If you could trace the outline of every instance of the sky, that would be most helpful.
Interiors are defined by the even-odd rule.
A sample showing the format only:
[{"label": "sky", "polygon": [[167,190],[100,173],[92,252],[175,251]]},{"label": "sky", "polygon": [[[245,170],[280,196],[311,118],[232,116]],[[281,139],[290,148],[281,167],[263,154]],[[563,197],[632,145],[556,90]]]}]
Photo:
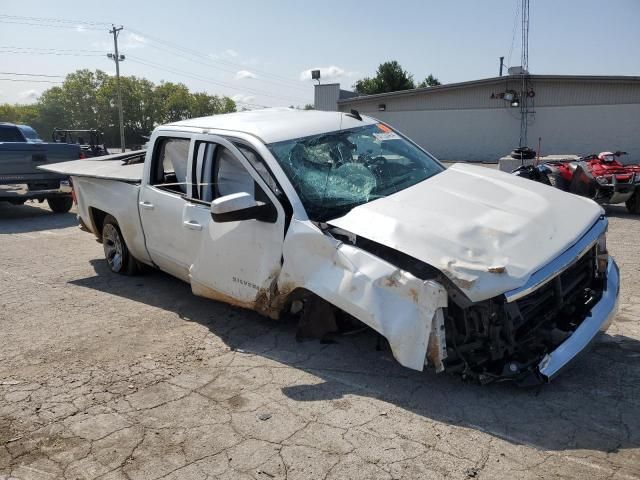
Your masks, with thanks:
[{"label": "sky", "polygon": [[[113,40],[108,31],[111,23],[124,27],[119,38],[120,50],[127,58],[121,65],[121,74],[147,78],[155,82],[168,81],[185,83],[191,90],[229,96],[250,106],[303,105],[313,102],[313,84],[308,71],[320,67],[323,83],[339,82],[347,90],[360,78],[374,75],[379,63],[395,59],[419,81],[431,73],[444,84],[498,76],[499,57],[504,55],[507,66],[521,65],[520,0],[366,0],[315,0],[185,0],[181,2],[161,0],[20,0],[0,0],[0,103],[33,103],[43,91],[61,82],[66,74],[81,68],[98,69],[115,74],[115,65],[106,55],[113,50]],[[530,9],[529,71],[534,74],[617,75],[640,76],[640,0],[532,0]]]}]

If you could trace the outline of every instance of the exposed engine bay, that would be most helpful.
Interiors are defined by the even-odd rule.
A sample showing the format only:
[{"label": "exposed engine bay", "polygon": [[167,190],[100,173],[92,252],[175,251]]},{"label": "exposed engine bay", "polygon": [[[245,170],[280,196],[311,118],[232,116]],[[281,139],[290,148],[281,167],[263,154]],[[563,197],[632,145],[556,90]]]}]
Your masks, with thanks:
[{"label": "exposed engine bay", "polygon": [[[333,228],[331,234],[376,255],[423,280],[432,279],[444,285],[448,296],[448,306],[443,309],[446,352],[443,356],[442,363],[445,372],[460,375],[463,379],[484,384],[499,381],[514,381],[523,385],[538,384],[545,381],[536,368],[543,358],[570,337],[600,299],[605,285],[605,271],[608,257],[605,244],[599,243],[594,245],[565,270],[537,289],[517,300],[509,302],[502,296],[478,302],[472,302],[444,275],[436,269],[405,254],[364,238],[347,235]],[[437,365],[433,362],[434,352],[428,351],[427,356],[430,364],[438,370]]]}]

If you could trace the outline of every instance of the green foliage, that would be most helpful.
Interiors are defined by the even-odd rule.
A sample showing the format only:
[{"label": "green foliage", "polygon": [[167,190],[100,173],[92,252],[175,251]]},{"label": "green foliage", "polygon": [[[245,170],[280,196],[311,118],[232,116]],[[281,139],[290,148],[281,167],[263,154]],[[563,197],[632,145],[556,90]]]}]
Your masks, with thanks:
[{"label": "green foliage", "polygon": [[[35,128],[46,141],[55,127],[75,129],[99,128],[105,132],[105,141],[110,147],[119,145],[119,122],[116,79],[99,70],[93,71],[83,69],[68,75],[62,85],[44,91],[37,103],[32,105],[0,105],[0,121],[29,124]],[[145,143],[143,136],[149,135],[155,126],[183,119],[237,111],[233,99],[208,94],[204,92],[191,93],[183,83],[160,82],[159,86],[146,79],[133,76],[120,77],[126,145]]]},{"label": "green foliage", "polygon": [[0,121],[4,121],[12,123],[32,125],[35,122],[39,115],[38,109],[36,105],[20,105],[0,104]]},{"label": "green foliage", "polygon": [[413,76],[402,68],[398,62],[394,60],[380,64],[376,72],[376,76],[371,78],[367,77],[357,81],[353,87],[356,92],[369,95],[370,94],[384,93],[411,89],[415,88],[415,84],[413,80]]},{"label": "green foliage", "polygon": [[436,86],[441,85],[441,83],[436,77],[431,74],[429,74],[419,85],[418,83],[418,88],[422,88]]},{"label": "green foliage", "polygon": [[[364,95],[368,95],[405,90],[416,88],[412,74],[403,69],[399,63],[395,60],[380,64],[374,77],[366,77],[356,82],[353,87],[356,92]],[[442,84],[434,75],[430,74],[416,86],[419,88],[430,87]]]}]

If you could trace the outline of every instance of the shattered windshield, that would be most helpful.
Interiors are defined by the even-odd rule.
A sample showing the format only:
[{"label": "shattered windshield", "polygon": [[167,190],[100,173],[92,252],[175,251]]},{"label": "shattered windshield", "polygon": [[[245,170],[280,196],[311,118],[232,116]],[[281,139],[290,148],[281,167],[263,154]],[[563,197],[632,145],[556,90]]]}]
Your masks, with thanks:
[{"label": "shattered windshield", "polygon": [[269,148],[293,184],[311,220],[324,221],[344,215],[354,207],[392,194],[416,184],[444,170],[437,161],[385,125],[375,124],[347,130],[343,130],[270,144]]}]

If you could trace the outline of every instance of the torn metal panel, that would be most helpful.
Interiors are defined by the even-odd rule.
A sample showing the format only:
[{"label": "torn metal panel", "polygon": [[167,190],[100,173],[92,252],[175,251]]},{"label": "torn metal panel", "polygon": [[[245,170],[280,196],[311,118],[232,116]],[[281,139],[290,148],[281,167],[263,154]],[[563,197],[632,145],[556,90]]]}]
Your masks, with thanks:
[{"label": "torn metal panel", "polygon": [[[373,328],[388,340],[394,357],[404,366],[418,370],[423,370],[434,317],[447,303],[447,293],[439,283],[432,280],[424,281],[367,252],[324,235],[312,223],[293,220],[285,242],[283,267],[277,285],[295,284],[310,291]],[[436,362],[440,355],[435,355]]]},{"label": "torn metal panel", "polygon": [[601,215],[601,208],[591,200],[569,195],[547,186],[482,167],[458,164],[445,171],[399,193],[356,207],[342,217],[328,222],[332,225],[408,254],[440,270],[474,302],[490,298],[523,285],[534,272],[576,242]]}]

